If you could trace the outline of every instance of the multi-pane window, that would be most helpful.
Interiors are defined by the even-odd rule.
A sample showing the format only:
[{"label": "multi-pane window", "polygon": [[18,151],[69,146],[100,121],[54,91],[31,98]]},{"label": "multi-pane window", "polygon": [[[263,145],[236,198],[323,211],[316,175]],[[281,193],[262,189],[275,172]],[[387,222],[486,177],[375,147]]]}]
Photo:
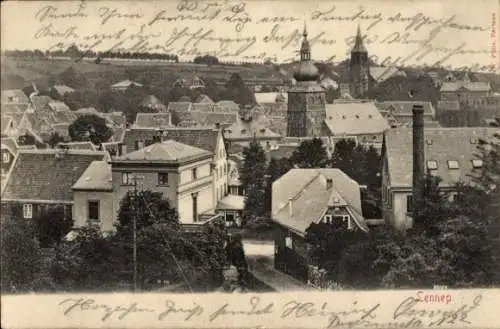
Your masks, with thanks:
[{"label": "multi-pane window", "polygon": [[134,177],[132,173],[128,172],[124,172],[123,174],[122,172],[122,185],[133,185],[134,183]]},{"label": "multi-pane window", "polygon": [[5,151],[2,155],[2,158],[4,163],[8,163],[10,160],[10,154],[6,152]]},{"label": "multi-pane window", "polygon": [[24,204],[23,207],[23,217],[26,219],[31,219],[33,215],[33,208],[32,204]]},{"label": "multi-pane window", "polygon": [[472,162],[473,168],[477,169],[478,168],[482,168],[483,166],[483,160],[479,159],[473,159]]},{"label": "multi-pane window", "polygon": [[459,169],[459,162],[455,160],[449,160],[448,163],[448,168],[451,169]]},{"label": "multi-pane window", "polygon": [[88,219],[91,221],[98,221],[99,219],[99,201],[97,200],[89,200],[88,203]]},{"label": "multi-pane window", "polygon": [[158,185],[168,185],[168,173],[158,173]]},{"label": "multi-pane window", "polygon": [[191,172],[192,172],[192,179],[195,180],[197,179],[197,168],[193,168]]},{"label": "multi-pane window", "polygon": [[436,170],[437,168],[437,161],[433,160],[428,160],[427,163],[427,169],[432,170]]}]

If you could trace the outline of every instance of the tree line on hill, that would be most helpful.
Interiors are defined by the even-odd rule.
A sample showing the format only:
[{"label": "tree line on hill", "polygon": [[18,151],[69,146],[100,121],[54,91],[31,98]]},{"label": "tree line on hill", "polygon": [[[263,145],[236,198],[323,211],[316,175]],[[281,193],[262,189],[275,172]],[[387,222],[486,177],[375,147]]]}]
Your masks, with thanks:
[{"label": "tree line on hill", "polygon": [[[482,172],[471,185],[456,184],[457,196],[453,198],[439,186],[440,178],[428,174],[425,180],[424,197],[413,214],[413,227],[404,232],[398,231],[388,225],[371,227],[368,234],[358,231],[346,231],[334,225],[314,224],[307,230],[306,239],[313,247],[310,254],[316,265],[326,271],[321,287],[368,288],[432,288],[435,284],[453,288],[486,287],[500,284],[500,134],[496,134],[494,141],[482,141],[478,151],[482,157],[484,165]],[[263,149],[255,141],[243,151],[245,161],[240,169],[240,179],[247,194],[244,212],[245,225],[260,227],[269,225],[271,206],[271,184],[293,167],[306,168],[337,167],[359,183],[367,186],[367,191],[362,197],[363,214],[365,218],[380,218],[381,157],[373,150],[360,148],[347,141],[340,141],[329,159],[320,139],[303,142],[290,158],[272,159],[267,163]]]}]

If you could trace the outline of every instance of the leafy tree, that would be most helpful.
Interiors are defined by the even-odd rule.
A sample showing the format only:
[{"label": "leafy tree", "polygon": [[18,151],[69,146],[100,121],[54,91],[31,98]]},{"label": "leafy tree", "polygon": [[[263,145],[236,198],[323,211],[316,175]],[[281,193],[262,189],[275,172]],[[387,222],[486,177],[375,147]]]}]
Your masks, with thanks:
[{"label": "leafy tree", "polygon": [[243,216],[245,221],[253,220],[266,215],[265,199],[265,185],[266,163],[266,155],[261,145],[255,139],[250,142],[249,146],[244,148],[243,153],[244,159],[243,164],[239,169],[240,180],[243,188],[246,192],[245,206]]},{"label": "leafy tree", "polygon": [[64,206],[52,206],[39,214],[33,219],[37,230],[39,240],[42,247],[51,247],[60,243],[61,239],[68,233],[69,233],[73,225],[73,221],[64,215]]},{"label": "leafy tree", "polygon": [[89,140],[94,144],[98,145],[109,140],[113,134],[113,133],[106,124],[106,120],[96,115],[85,115],[80,117],[71,124],[68,129],[70,137],[74,141],[85,141]]},{"label": "leafy tree", "polygon": [[483,218],[476,218],[472,219],[465,216],[461,216],[448,219],[440,223],[440,234],[438,239],[440,247],[438,269],[442,284],[452,287],[467,287],[490,286],[493,272],[492,263],[492,250],[489,242],[487,221]]},{"label": "leafy tree", "polygon": [[450,217],[451,213],[450,207],[448,202],[449,196],[448,194],[443,192],[439,185],[442,180],[439,176],[433,176],[429,171],[424,179],[423,194],[423,198],[417,202],[416,207],[413,211],[413,226],[415,231],[422,232],[431,237],[436,237],[439,233],[440,222]]},{"label": "leafy tree", "polygon": [[163,197],[163,194],[159,192],[153,192],[149,190],[137,191],[137,199],[134,195],[134,191],[130,191],[125,195],[121,201],[117,219],[117,233],[121,235],[131,236],[134,215],[136,218],[136,226],[137,230],[150,226],[156,223],[168,224],[173,229],[178,229],[179,225],[178,214],[176,209],[172,207],[169,200]]},{"label": "leafy tree", "polygon": [[222,92],[221,99],[227,100],[231,100],[235,101],[238,105],[253,105],[256,103],[254,93],[249,89],[248,89],[240,75],[236,73],[233,73],[225,85],[225,90]]},{"label": "leafy tree", "polygon": [[34,225],[30,222],[17,217],[7,216],[2,216],[0,240],[1,240],[1,285],[2,291],[8,292],[25,291],[33,289],[33,283],[36,279],[41,269],[41,250],[37,239]]},{"label": "leafy tree", "polygon": [[65,241],[58,247],[56,258],[52,267],[52,275],[55,282],[62,287],[68,289],[98,289],[112,286],[116,283],[124,265],[123,261],[116,256],[121,254],[109,239],[103,236],[98,227],[92,226],[87,226],[79,229],[75,239],[71,241]]},{"label": "leafy tree", "polygon": [[219,63],[219,62],[217,57],[208,55],[203,55],[205,56],[198,56],[194,58],[193,63],[197,64],[216,65]]},{"label": "leafy tree", "polygon": [[56,147],[58,143],[63,142],[65,141],[63,137],[61,136],[56,132],[54,134],[53,132],[50,136],[48,143],[51,148],[55,148]]},{"label": "leafy tree", "polygon": [[96,107],[98,102],[98,98],[97,94],[94,90],[90,89],[80,89],[70,93],[66,93],[63,98],[63,100],[70,109],[74,111],[83,108],[92,107]]},{"label": "leafy tree", "polygon": [[317,138],[313,138],[312,140],[306,140],[302,142],[299,146],[293,153],[290,158],[290,162],[295,166],[302,168],[325,168],[329,162],[328,155],[321,139]]},{"label": "leafy tree", "polygon": [[36,141],[34,137],[32,135],[26,134],[18,137],[18,141],[19,145],[36,145]]},{"label": "leafy tree", "polygon": [[87,89],[91,87],[91,84],[87,77],[82,73],[78,72],[73,66],[71,66],[61,73],[58,77],[61,84],[64,84],[75,89]]}]

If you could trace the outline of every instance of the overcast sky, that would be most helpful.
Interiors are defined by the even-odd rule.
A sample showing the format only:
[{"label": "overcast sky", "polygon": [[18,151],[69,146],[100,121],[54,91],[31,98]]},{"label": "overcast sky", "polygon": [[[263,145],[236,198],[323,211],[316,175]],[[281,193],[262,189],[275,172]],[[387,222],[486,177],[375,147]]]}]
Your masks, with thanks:
[{"label": "overcast sky", "polygon": [[[466,66],[476,63],[484,65],[498,64],[498,0],[451,1],[436,1],[424,0],[412,1],[281,1],[150,1],[93,1],[84,3],[60,1],[56,2],[28,1],[2,3],[2,49],[59,49],[75,42],[83,48],[93,45],[93,49],[103,51],[112,48],[119,51],[134,50],[147,50],[151,52],[168,52],[177,54],[183,59],[190,59],[201,53],[210,52],[219,57],[228,60],[243,60],[275,57],[280,62],[296,58],[303,26],[305,21],[312,45],[312,55],[315,60],[325,60],[333,57],[337,61],[345,59],[358,23],[363,34],[367,34],[366,47],[371,55],[376,55],[380,61],[388,56],[392,56],[392,61],[399,56],[405,64],[432,64],[441,59],[443,63],[455,66]],[[277,27],[276,17],[283,17]],[[496,47],[496,56],[491,55]]]}]

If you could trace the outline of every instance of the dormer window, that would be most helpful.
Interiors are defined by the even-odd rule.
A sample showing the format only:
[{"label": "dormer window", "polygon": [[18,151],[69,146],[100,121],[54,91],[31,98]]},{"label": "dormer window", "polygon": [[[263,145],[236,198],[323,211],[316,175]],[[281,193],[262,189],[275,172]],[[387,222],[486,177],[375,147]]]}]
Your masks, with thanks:
[{"label": "dormer window", "polygon": [[448,163],[448,168],[451,169],[459,169],[459,162],[455,160],[449,160]]},{"label": "dormer window", "polygon": [[427,169],[432,170],[437,170],[437,161],[433,160],[428,160],[427,163]]},{"label": "dormer window", "polygon": [[472,163],[474,169],[482,168],[483,166],[483,160],[479,159],[474,159],[473,158]]}]

